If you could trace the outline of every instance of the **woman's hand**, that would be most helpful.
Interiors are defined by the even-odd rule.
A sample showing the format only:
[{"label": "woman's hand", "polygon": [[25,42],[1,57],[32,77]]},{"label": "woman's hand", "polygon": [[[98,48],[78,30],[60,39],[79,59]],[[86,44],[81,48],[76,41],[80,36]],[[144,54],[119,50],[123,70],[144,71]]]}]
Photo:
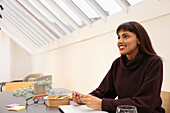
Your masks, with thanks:
[{"label": "woman's hand", "polygon": [[78,92],[74,91],[72,91],[72,95],[73,101],[74,102],[78,104],[83,104],[83,103],[80,99],[80,97],[82,94]]},{"label": "woman's hand", "polygon": [[94,96],[90,95],[85,95],[81,94],[80,98],[81,96],[80,100],[84,103],[87,104],[85,105],[91,108],[97,109],[102,107],[102,99],[100,99]]}]

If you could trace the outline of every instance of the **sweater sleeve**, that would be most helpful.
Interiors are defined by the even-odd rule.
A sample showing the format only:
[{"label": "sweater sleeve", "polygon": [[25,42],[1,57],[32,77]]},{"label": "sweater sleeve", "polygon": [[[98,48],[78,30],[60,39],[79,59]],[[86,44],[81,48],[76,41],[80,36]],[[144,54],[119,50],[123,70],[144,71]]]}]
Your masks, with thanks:
[{"label": "sweater sleeve", "polygon": [[116,98],[117,95],[115,89],[113,82],[113,78],[112,74],[113,64],[111,68],[112,69],[110,69],[105,77],[97,89],[91,92],[90,94],[97,97],[101,99],[104,98],[114,98],[112,99]]},{"label": "sweater sleeve", "polygon": [[132,105],[137,107],[138,113],[151,113],[157,108],[155,107],[159,105],[157,104],[161,104],[160,95],[161,88],[163,75],[163,66],[162,61],[160,58],[156,57],[157,58],[153,60],[146,71],[145,78],[143,84],[138,92],[131,98],[126,98],[115,100],[114,99],[102,98],[102,110],[111,112],[115,112],[116,111],[116,107],[120,105]]}]

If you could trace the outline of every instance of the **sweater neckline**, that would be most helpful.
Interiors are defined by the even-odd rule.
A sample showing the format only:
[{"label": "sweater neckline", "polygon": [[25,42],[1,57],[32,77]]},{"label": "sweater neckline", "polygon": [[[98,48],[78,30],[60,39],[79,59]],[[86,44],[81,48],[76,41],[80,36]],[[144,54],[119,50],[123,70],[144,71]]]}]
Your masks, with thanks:
[{"label": "sweater neckline", "polygon": [[122,67],[122,68],[127,69],[132,69],[136,68],[140,65],[143,60],[145,55],[144,56],[144,52],[143,54],[140,50],[133,60],[128,60],[126,56],[127,55],[121,55],[120,62],[120,63]]}]

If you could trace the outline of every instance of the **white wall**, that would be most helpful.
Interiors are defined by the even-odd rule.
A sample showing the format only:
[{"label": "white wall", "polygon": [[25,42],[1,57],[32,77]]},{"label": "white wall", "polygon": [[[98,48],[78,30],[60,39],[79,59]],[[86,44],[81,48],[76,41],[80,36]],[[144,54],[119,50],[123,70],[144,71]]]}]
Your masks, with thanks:
[{"label": "white wall", "polygon": [[101,36],[84,41],[68,46],[48,52],[47,53],[38,55],[33,57],[32,62],[32,67],[33,71],[38,70],[38,71],[42,71],[44,73],[50,73],[53,75],[53,79],[54,87],[66,87],[64,88],[79,90],[84,92],[88,92],[93,89],[97,87],[107,72],[113,60],[118,56],[118,52],[116,50],[116,43],[115,43],[117,38],[113,37],[114,33],[107,33],[109,34],[101,35]]},{"label": "white wall", "polygon": [[170,31],[170,14],[166,15],[163,16],[159,17],[158,17],[154,19],[144,22],[145,27],[146,25],[147,30],[149,33],[151,37],[153,44],[154,47],[158,55],[160,55],[164,60],[163,59],[164,67],[164,75],[163,90],[165,90],[170,91],[170,75],[169,77],[170,73],[170,51],[169,47],[170,37],[168,35]]},{"label": "white wall", "polygon": [[11,69],[10,73],[11,71],[10,79],[13,80],[17,80],[22,79],[31,72],[31,55],[15,42],[16,41],[11,40],[11,60],[10,65]]},{"label": "white wall", "polygon": [[6,33],[7,32],[2,32],[3,28],[0,33],[0,82],[4,82],[6,81],[22,79],[25,76],[31,72],[31,66],[30,68],[31,62],[31,55],[26,51],[22,48],[9,37]]},{"label": "white wall", "polygon": [[10,40],[9,36],[5,34],[1,29],[0,31],[0,82],[7,81],[10,79]]}]

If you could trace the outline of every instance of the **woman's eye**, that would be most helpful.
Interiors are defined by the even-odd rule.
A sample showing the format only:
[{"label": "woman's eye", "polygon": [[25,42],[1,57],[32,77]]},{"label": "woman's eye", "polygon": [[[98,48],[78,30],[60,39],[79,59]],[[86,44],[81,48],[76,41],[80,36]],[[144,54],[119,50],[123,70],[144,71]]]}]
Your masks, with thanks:
[{"label": "woman's eye", "polygon": [[120,37],[117,38],[120,39]]},{"label": "woman's eye", "polygon": [[127,34],[126,36],[125,34],[124,38],[128,38]]}]

